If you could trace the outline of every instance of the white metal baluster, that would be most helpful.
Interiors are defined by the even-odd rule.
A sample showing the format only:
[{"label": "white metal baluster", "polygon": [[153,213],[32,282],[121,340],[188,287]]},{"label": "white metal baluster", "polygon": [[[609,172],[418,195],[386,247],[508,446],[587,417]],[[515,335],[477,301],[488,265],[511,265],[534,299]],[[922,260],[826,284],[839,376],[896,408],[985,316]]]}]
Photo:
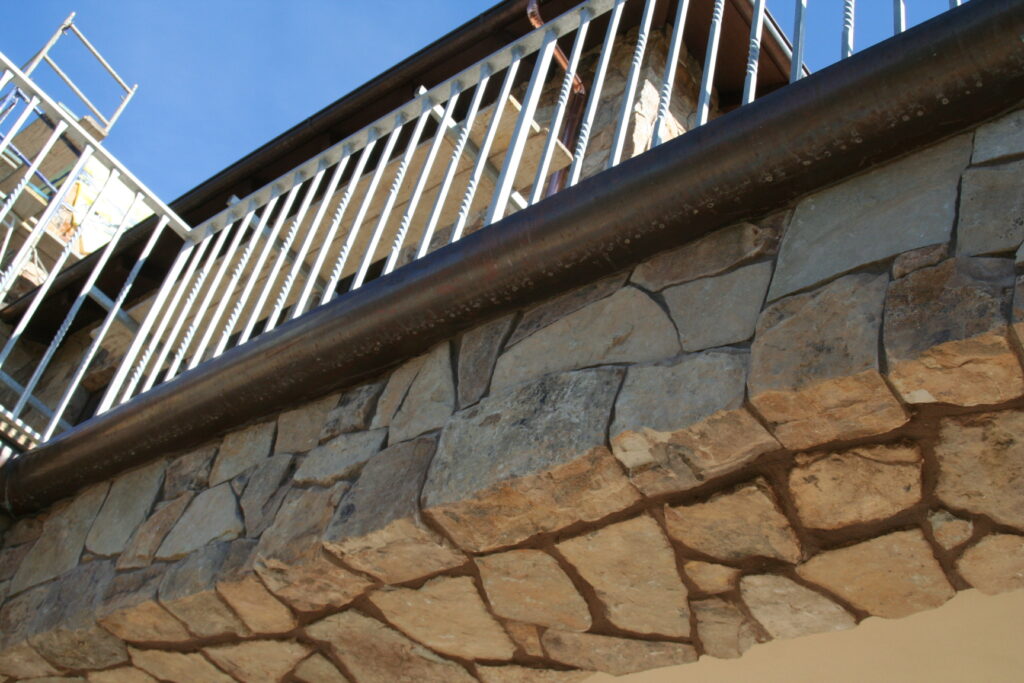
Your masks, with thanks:
[{"label": "white metal baluster", "polygon": [[[222,265],[207,295],[208,299],[214,297],[220,282],[225,274],[231,269],[232,275],[227,286],[217,299],[217,305],[213,314],[207,324],[199,343],[188,364],[186,369],[192,369],[202,361],[203,354],[208,346],[217,328],[217,324],[231,299],[242,270],[247,262],[259,233],[254,233],[239,259],[234,258],[246,234],[246,230],[253,220],[257,208],[250,203],[251,207],[237,227],[237,231],[222,261]],[[236,265],[231,268],[232,261]]]},{"label": "white metal baluster", "polygon": [[893,0],[893,7],[894,35],[897,35],[906,30],[906,9],[904,0]]},{"label": "white metal baluster", "polygon": [[[418,119],[390,189],[389,194],[381,213],[362,264],[353,284],[353,289],[359,287],[365,278],[373,255],[376,251],[393,209],[410,164],[426,124],[430,117],[432,104],[429,98],[424,98],[424,108]],[[439,135],[443,132],[439,128]]]},{"label": "white metal baluster", "polygon": [[626,88],[624,92],[612,145],[605,168],[612,168],[620,163],[629,122],[632,117],[633,102],[648,38],[656,0],[647,0],[645,6],[637,36],[637,40],[627,78]]},{"label": "white metal baluster", "polygon": [[[213,282],[207,290],[184,335],[164,377],[164,381],[169,381],[175,377],[193,339],[197,328],[201,324],[210,303],[216,295],[216,291],[231,254],[230,250],[222,256],[222,263]],[[229,235],[242,224],[238,222],[231,222],[219,231],[216,241],[201,272],[200,283],[197,287],[197,293],[207,277],[209,272],[221,256],[221,251]],[[184,312],[179,312],[179,321],[183,322],[186,316]],[[177,338],[176,332],[169,339]],[[239,229],[239,234],[245,231]]]},{"label": "white metal baluster", "polygon": [[677,69],[683,42],[683,38],[690,0],[678,0],[676,13],[669,48],[665,73],[660,90],[658,110],[652,133],[651,148],[657,147],[664,142],[664,132],[665,122],[668,116],[675,80]]},{"label": "white metal baluster", "polygon": [[20,130],[26,121],[40,101],[38,97],[33,96],[27,103],[26,107],[15,120],[8,132],[0,137],[0,154],[1,156],[7,147]]},{"label": "white metal baluster", "polygon": [[[268,294],[282,268],[294,241],[298,234],[313,199],[326,172],[327,166],[326,161],[321,161],[320,167],[314,176],[300,206],[273,270],[267,281],[267,286],[265,290]],[[265,324],[263,332],[268,332],[274,328],[283,310],[294,282],[304,264],[305,257],[315,235],[315,226],[311,225],[299,253],[294,257],[293,262],[278,292],[273,309]],[[310,278],[315,279],[316,275],[311,273]]]},{"label": "white metal baluster", "polygon": [[102,324],[95,334],[92,342],[80,361],[72,378],[65,389],[50,421],[42,435],[44,441],[50,438],[56,430],[76,391],[84,377],[114,321],[118,316],[139,272],[151,253],[163,231],[168,224],[169,220],[165,215],[159,222],[134,264]]},{"label": "white metal baluster", "polygon": [[616,0],[615,4],[610,13],[609,21],[606,34],[590,91],[590,95],[585,110],[578,134],[576,147],[570,169],[567,187],[574,186],[579,180],[592,126],[600,101],[603,85],[614,47],[614,41],[626,0]]},{"label": "white metal baluster", "polygon": [[854,34],[855,12],[855,0],[844,0],[843,15],[843,24],[841,54],[842,58],[850,57],[854,51]]},{"label": "white metal baluster", "polygon": [[[428,252],[433,236],[463,153],[471,133],[481,100],[492,73],[489,65],[484,65],[481,71],[481,80],[477,84],[465,119],[462,124],[444,176],[436,194],[433,207],[423,234],[416,258],[421,258]],[[506,101],[500,95],[494,105],[494,113],[491,124],[498,119]],[[481,163],[482,158],[486,164],[487,150],[481,150],[477,157],[477,164]]]},{"label": "white metal baluster", "polygon": [[[240,316],[259,279],[260,274],[275,246],[279,234],[291,210],[293,204],[303,182],[302,176],[296,176],[276,217],[272,228],[246,283],[241,296],[236,306]],[[243,329],[235,346],[245,343],[259,315],[261,306],[257,305],[250,315],[249,321]],[[224,332],[224,336],[230,335],[230,331],[236,321],[234,314],[228,326]],[[218,346],[216,356],[227,342],[226,337]]]},{"label": "white metal baluster", "polygon": [[[379,139],[374,129],[360,155],[345,192],[337,208],[332,222],[339,225],[343,219],[352,198],[374,147]],[[350,251],[356,239],[356,231],[350,227],[344,244],[337,257],[329,279],[321,295],[319,305],[323,305],[332,298]],[[330,249],[330,244],[324,244],[323,251]],[[311,274],[314,278],[320,271],[316,271]]]},{"label": "white metal baluster", "polygon": [[709,120],[711,98],[720,40],[725,0],[715,0],[713,8],[701,85],[697,108],[697,126],[704,125]]},{"label": "white metal baluster", "polygon": [[544,149],[535,176],[529,201],[530,206],[541,199],[544,191],[544,185],[557,144],[569,98],[575,80],[579,62],[585,42],[592,14],[588,8],[582,8],[580,12],[579,23],[568,66],[559,93],[555,108],[550,123]]},{"label": "white metal baluster", "polygon": [[13,76],[12,71],[5,69],[0,77],[0,92],[6,86]]},{"label": "white metal baluster", "polygon": [[742,100],[742,104],[748,104],[754,101],[756,95],[757,79],[765,12],[765,0],[755,0],[749,42],[748,55]]},{"label": "white metal baluster", "polygon": [[[509,147],[489,206],[484,219],[484,225],[489,225],[504,217],[510,194],[513,190],[518,170],[534,118],[540,97],[557,43],[557,34],[552,30],[548,30],[545,34],[537,55],[533,70],[520,112],[515,125]],[[466,216],[460,216],[459,235],[466,220]],[[468,202],[464,208],[467,215],[470,206]],[[481,157],[486,157],[490,150],[485,150]]]},{"label": "white metal baluster", "polygon": [[133,376],[129,381],[129,375],[134,375],[133,370],[136,366],[135,361],[145,346],[147,354],[151,345],[159,343],[155,338],[151,344],[147,345],[150,330],[159,318],[165,303],[178,283],[178,276],[189,260],[197,243],[188,239],[182,246],[170,269],[165,276],[158,292],[142,324],[133,339],[105,393],[96,411],[97,415],[104,413],[115,404],[123,403],[125,399],[124,395],[131,392],[121,390],[128,388],[124,385],[127,379],[131,385],[138,380]]},{"label": "white metal baluster", "polygon": [[795,0],[795,25],[794,48],[791,59],[790,82],[795,82],[803,77],[803,67],[805,43],[805,36],[806,20],[805,16],[807,0]]},{"label": "white metal baluster", "polygon": [[[453,119],[453,113],[461,91],[461,85],[457,80],[452,86],[451,94],[446,106],[442,120],[438,124],[436,133],[405,211],[394,241],[391,252],[383,270],[383,274],[389,273],[394,269],[401,254],[401,250],[410,225],[441,145],[446,136],[447,127]],[[432,105],[429,101],[424,106],[428,112]]]},{"label": "white metal baluster", "polygon": [[145,198],[143,194],[137,193],[111,238],[103,249],[100,257],[82,286],[79,293],[66,314],[61,324],[25,386],[12,412],[15,417],[19,417],[27,402],[71,326],[78,312],[96,283],[100,274],[112,255],[115,247],[129,226],[132,214],[137,207]]},{"label": "white metal baluster", "polygon": [[[325,235],[320,241],[320,248],[298,299],[294,305],[291,315],[292,320],[302,314],[317,283],[317,278],[329,252],[329,247],[333,242],[340,226],[340,215],[336,220],[332,220]],[[312,230],[318,230],[321,222],[326,213],[343,174],[351,158],[352,152],[351,147],[347,145],[343,147],[342,156],[337,163],[326,191],[314,217]]]},{"label": "white metal baluster", "polygon": [[60,121],[54,128],[46,142],[26,169],[14,187],[7,195],[3,204],[0,208],[0,221],[4,220],[23,191],[37,171],[45,158],[67,127],[67,123]]},{"label": "white metal baluster", "polygon": [[960,6],[962,2],[962,0],[949,0],[949,8],[951,9],[955,9],[955,8]]},{"label": "white metal baluster", "polygon": [[43,213],[38,217],[37,222],[27,239],[4,273],[0,285],[0,301],[4,301],[18,274],[24,265],[45,229],[53,219],[56,212],[70,189],[75,183],[80,172],[92,154],[93,150],[92,146],[86,146],[59,189],[51,198],[49,203]]}]

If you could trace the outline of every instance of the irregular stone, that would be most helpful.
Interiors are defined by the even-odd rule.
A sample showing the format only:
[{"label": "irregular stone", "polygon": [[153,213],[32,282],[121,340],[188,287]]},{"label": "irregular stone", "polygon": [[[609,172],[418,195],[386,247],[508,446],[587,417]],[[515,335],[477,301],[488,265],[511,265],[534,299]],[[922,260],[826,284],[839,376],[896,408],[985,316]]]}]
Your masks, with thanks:
[{"label": "irregular stone", "polygon": [[773,300],[862,266],[923,246],[949,241],[955,218],[960,177],[971,156],[971,135],[961,135],[807,196],[798,203],[780,249],[777,268],[768,296]]},{"label": "irregular stone", "polygon": [[608,619],[619,628],[642,634],[654,634],[671,637],[688,637],[690,630],[687,591],[676,570],[674,552],[657,522],[649,516],[643,515],[634,519],[618,523],[560,543],[556,547],[594,589],[605,607]]},{"label": "irregular stone", "polygon": [[50,662],[64,668],[82,670],[101,669],[128,662],[128,654],[124,643],[100,627],[94,625],[86,628],[71,630],[59,628],[34,636],[31,641],[36,650]]},{"label": "irregular stone", "polygon": [[204,648],[205,655],[222,669],[238,680],[250,683],[277,683],[301,660],[309,654],[310,650],[308,646],[292,641],[256,640],[242,643]]},{"label": "irregular stone", "polygon": [[632,504],[640,498],[604,445],[606,425],[622,375],[618,369],[595,369],[550,376],[497,396],[493,395],[454,416],[443,432],[438,451],[431,464],[422,495],[424,511],[444,529],[459,547],[472,552],[482,552],[519,542],[539,533],[559,529],[581,520],[595,521]]},{"label": "irregular stone", "polygon": [[376,411],[371,425],[373,429],[387,427],[405,399],[412,383],[426,360],[427,356],[423,355],[406,362],[393,371],[377,403]]},{"label": "irregular stone", "polygon": [[208,484],[210,471],[214,457],[217,451],[217,445],[207,445],[203,447],[172,459],[167,465],[165,473],[162,498],[168,500],[176,498],[189,491],[198,491],[206,488]]},{"label": "irregular stone", "polygon": [[195,653],[188,654],[155,650],[141,650],[132,648],[131,653],[133,664],[158,679],[175,683],[232,683],[233,679],[217,669],[206,659],[201,654]]},{"label": "irregular stone", "polygon": [[466,659],[507,660],[514,654],[515,646],[498,622],[489,614],[470,577],[440,577],[431,580],[418,589],[398,589],[378,591],[369,596],[370,601],[383,613],[387,620],[409,636],[437,652]]},{"label": "irregular stone", "polygon": [[506,631],[519,648],[528,655],[534,657],[543,657],[545,656],[540,639],[542,629],[535,624],[531,624],[513,621],[505,621],[503,624]]},{"label": "irregular stone", "polygon": [[799,542],[786,517],[779,511],[773,494],[766,481],[759,479],[732,492],[715,495],[707,502],[683,506],[665,508],[665,518],[669,535],[688,547],[720,560],[735,561],[750,557],[764,557],[794,563],[800,560],[802,553]]},{"label": "irregular stone", "polygon": [[711,598],[691,603],[697,622],[697,631],[705,654],[719,658],[737,658],[758,641],[756,625],[735,605],[721,598]]},{"label": "irregular stone", "polygon": [[277,421],[277,431],[274,449],[275,454],[287,453],[291,454],[305,452],[318,445],[321,432],[331,411],[338,406],[339,394],[333,394],[319,400],[280,414]]},{"label": "irregular stone", "polygon": [[199,494],[191,503],[161,544],[156,557],[163,560],[173,560],[181,558],[209,543],[234,539],[245,531],[235,496],[228,484],[221,484]]},{"label": "irregular stone", "polygon": [[1017,589],[1024,588],[1024,537],[1008,534],[994,534],[984,538],[976,544],[966,550],[957,562],[957,570],[965,580],[983,593],[991,595]]},{"label": "irregular stone", "polygon": [[822,595],[783,576],[765,574],[761,575],[748,575],[741,578],[740,587],[743,600],[757,620],[773,638],[790,638],[817,633],[849,629],[857,625],[854,617],[841,607]]},{"label": "irregular stone", "polygon": [[694,351],[741,342],[752,337],[772,273],[772,263],[764,262],[744,267],[719,276],[704,278],[664,290],[663,295],[673,321],[678,330],[683,351]]},{"label": "irregular stone", "polygon": [[253,425],[242,430],[233,432],[224,437],[209,476],[209,486],[214,487],[221,483],[229,480],[260,463],[270,454],[274,439],[275,423],[271,421]]},{"label": "irregular stone", "polygon": [[559,663],[585,670],[600,671],[616,676],[657,668],[692,663],[698,659],[697,652],[692,646],[678,643],[626,639],[595,634],[567,632],[550,629],[543,634],[542,641],[551,659]]},{"label": "irregular stone", "polygon": [[138,528],[117,560],[117,569],[129,569],[149,566],[164,539],[177,522],[194,497],[193,492],[187,491],[160,507],[142,524]]},{"label": "irregular stone", "polygon": [[487,392],[496,360],[514,320],[514,315],[507,315],[466,332],[459,345],[458,375],[458,403],[460,407],[466,407],[476,402]]},{"label": "irregular stone", "polygon": [[957,232],[957,253],[971,255],[1016,251],[1024,239],[1024,198],[1020,191],[1020,179],[1024,171],[1024,160],[992,167],[973,168],[964,172],[961,187],[959,216]]},{"label": "irregular stone", "polygon": [[[1019,275],[1016,280],[1011,311],[1011,322],[1018,344],[1024,346],[1024,275]],[[1018,254],[1017,261],[1017,265],[1024,264],[1024,244]]]},{"label": "irregular stone", "polygon": [[108,485],[104,483],[92,486],[76,496],[69,504],[47,518],[42,534],[21,562],[11,581],[10,590],[12,594],[54,578],[71,570],[77,565],[90,529],[107,493]]},{"label": "irregular stone", "polygon": [[10,579],[15,573],[27,554],[32,548],[32,544],[24,544],[0,551],[0,581]]},{"label": "irregular stone", "polygon": [[661,290],[670,285],[683,283],[719,274],[760,257],[773,254],[777,248],[780,232],[777,226],[769,225],[762,227],[749,223],[739,223],[714,232],[704,237],[675,249],[661,253],[638,266],[631,276],[631,281],[651,291]]},{"label": "irregular stone", "polygon": [[697,587],[702,593],[713,594],[724,593],[734,589],[741,571],[732,567],[692,560],[684,563],[684,570],[686,575]]},{"label": "irregular stone", "polygon": [[936,493],[940,500],[952,508],[986,515],[998,522],[1024,530],[1024,438],[1024,412],[1005,411],[940,420],[939,440],[934,450],[939,463],[939,472]]},{"label": "irregular stone", "polygon": [[944,510],[938,510],[929,514],[928,519],[932,530],[932,534],[935,539],[944,549],[949,550],[967,541],[973,535],[973,522],[961,519]]},{"label": "irregular stone", "polygon": [[499,390],[552,373],[608,363],[631,363],[652,361],[676,355],[680,348],[675,328],[661,309],[652,299],[636,288],[626,287],[607,298],[600,300],[562,318],[507,349],[498,359],[492,381],[492,395]]},{"label": "irregular stone", "polygon": [[507,552],[476,558],[484,589],[493,612],[499,617],[573,631],[587,631],[592,623],[586,603],[553,557],[540,550],[514,550]]},{"label": "irregular stone", "polygon": [[95,671],[87,673],[87,680],[91,683],[156,683],[156,679],[138,668],[129,666],[101,671]]},{"label": "irregular stone", "polygon": [[219,597],[215,589],[218,574],[227,557],[230,544],[218,543],[206,546],[166,569],[159,590],[160,603],[170,612],[184,623],[194,635],[205,638],[233,635],[248,635],[248,631],[238,618]]},{"label": "irregular stone", "polygon": [[955,592],[932,553],[931,548],[919,529],[893,533],[844,548],[823,552],[797,568],[799,575],[806,580],[821,586],[847,601],[854,606],[876,616],[897,618],[941,605],[951,598]]},{"label": "irregular stone", "polygon": [[744,405],[745,385],[749,354],[738,351],[711,351],[687,356],[665,365],[630,367],[616,401],[614,417],[610,431],[612,452],[629,471],[631,481],[647,495],[682,491],[698,486],[708,479],[735,470],[763,453],[779,448],[779,444],[754,418]]},{"label": "irregular stone", "polygon": [[113,481],[106,499],[86,540],[86,550],[98,555],[107,556],[119,554],[124,550],[131,535],[146,519],[160,490],[166,462],[160,460],[122,475]]},{"label": "irregular stone", "polygon": [[323,619],[306,627],[305,632],[312,640],[326,644],[335,656],[358,681],[392,681],[399,683],[473,683],[474,679],[463,668],[452,662],[445,660],[375,620],[353,611],[346,611]]},{"label": "irregular stone", "polygon": [[897,256],[892,265],[892,275],[893,279],[901,278],[914,271],[927,267],[936,265],[947,258],[949,251],[949,246],[946,242],[912,250]]},{"label": "irregular stone", "polygon": [[1014,283],[1013,262],[1007,259],[949,259],[937,266],[920,270],[890,284],[886,300],[884,339],[890,380],[908,403],[947,403],[970,406],[1003,402],[1024,394],[1024,374],[1009,341],[1005,313]]},{"label": "irregular stone", "polygon": [[349,390],[343,393],[337,406],[327,416],[319,437],[320,442],[331,439],[340,434],[356,431],[361,431],[369,429],[374,410],[377,404],[377,400],[384,388],[384,382],[377,382],[362,385]]},{"label": "irregular stone", "polygon": [[819,529],[837,529],[848,525],[884,519],[917,503],[921,499],[922,459],[916,447],[880,445],[855,448],[840,452],[809,454],[801,454],[796,457],[796,465],[789,473],[789,485],[801,522],[807,526]]},{"label": "irregular stone", "polygon": [[971,163],[977,164],[1024,153],[1024,110],[1017,110],[977,128],[974,133],[974,150]]},{"label": "irregular stone", "polygon": [[299,612],[315,612],[328,608],[344,607],[370,587],[371,583],[362,577],[337,566],[322,554],[313,554],[300,564],[288,564],[276,559],[260,559],[254,567],[269,590],[282,601]]},{"label": "irregular stone", "polygon": [[349,683],[349,681],[333,664],[320,654],[315,654],[302,661],[294,670],[293,677],[301,683]]},{"label": "irregular stone", "polygon": [[239,617],[250,632],[257,634],[275,634],[289,632],[298,624],[290,610],[270,593],[258,578],[253,576],[236,581],[218,583],[217,590],[221,597]]},{"label": "irregular stone", "polygon": [[864,273],[843,277],[815,291],[790,297],[767,308],[761,316],[753,344],[748,387],[752,404],[771,425],[774,435],[789,449],[804,449],[838,439],[852,439],[884,433],[903,425],[909,418],[879,373],[878,342],[887,277]]},{"label": "irregular stone", "polygon": [[120,573],[113,579],[98,614],[100,625],[124,641],[145,643],[154,642],[171,643],[189,641],[192,637],[181,623],[157,602],[158,587],[162,576],[162,567],[151,567],[146,569]]},{"label": "irregular stone", "polygon": [[28,679],[23,679],[23,683],[87,683],[87,679],[75,676],[55,676],[51,677],[44,677]]},{"label": "irregular stone", "polygon": [[590,304],[609,296],[621,289],[626,280],[626,273],[620,273],[582,286],[544,302],[526,311],[516,326],[507,343],[508,347],[515,344],[539,330]]},{"label": "irregular stone", "polygon": [[259,535],[271,524],[287,490],[283,485],[290,471],[293,456],[283,453],[272,456],[254,470],[245,491],[240,500],[240,504],[245,522],[246,535],[251,538]]},{"label": "irregular stone", "polygon": [[262,534],[255,553],[263,557],[292,562],[299,561],[319,548],[321,535],[330,521],[339,502],[350,486],[347,482],[340,482],[329,488],[292,489],[288,491],[273,524]]},{"label": "irregular stone", "polygon": [[12,646],[52,627],[54,616],[59,615],[59,611],[52,608],[59,596],[59,582],[50,582],[15,595],[0,605],[0,653],[6,648]]},{"label": "irregular stone", "polygon": [[584,680],[593,676],[593,671],[568,671],[528,668],[514,665],[506,665],[504,666],[477,666],[476,670],[483,683],[572,683]]},{"label": "irregular stone", "polygon": [[388,584],[402,583],[463,564],[467,558],[421,522],[419,511],[419,495],[437,444],[436,438],[425,437],[391,446],[369,461],[352,489],[345,495],[323,537],[326,549],[342,558],[348,566],[370,574]]},{"label": "irregular stone", "polygon": [[353,476],[363,464],[380,451],[388,434],[388,429],[379,429],[367,432],[344,433],[310,451],[301,461],[293,479],[296,483],[305,484],[330,485],[336,481]]},{"label": "irregular stone", "polygon": [[427,355],[423,364],[409,388],[404,401],[391,420],[389,438],[391,444],[402,442],[443,426],[455,409],[455,392],[449,344],[444,343],[435,347]]},{"label": "irregular stone", "polygon": [[23,518],[16,521],[5,533],[3,539],[4,547],[8,548],[30,543],[38,539],[42,534],[47,517],[46,512],[37,516]]},{"label": "irregular stone", "polygon": [[23,641],[0,650],[0,674],[18,679],[22,679],[58,675],[58,671],[37,653],[27,641]]}]

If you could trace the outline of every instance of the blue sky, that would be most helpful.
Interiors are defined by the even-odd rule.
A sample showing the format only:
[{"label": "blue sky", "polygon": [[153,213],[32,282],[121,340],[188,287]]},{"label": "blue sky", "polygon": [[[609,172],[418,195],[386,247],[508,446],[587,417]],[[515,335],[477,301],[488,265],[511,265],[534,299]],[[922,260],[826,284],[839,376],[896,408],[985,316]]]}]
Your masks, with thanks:
[{"label": "blue sky", "polygon": [[[164,200],[172,200],[241,157],[494,4],[497,0],[290,0],[174,0],[34,0],[5,6],[0,31],[0,49],[19,65],[27,61],[72,9],[77,12],[76,23],[130,83],[139,82],[139,91],[108,140],[107,147]],[[112,111],[118,101],[113,85],[72,38],[65,37],[53,55],[104,111]],[[838,57],[841,0],[809,0],[809,64],[818,69]],[[858,49],[890,35],[892,24],[892,0],[857,0],[857,45]],[[912,25],[948,8],[948,0],[906,0]],[[768,0],[768,6],[788,33],[792,28],[793,0]],[[62,100],[71,101],[53,82],[39,79]]]}]

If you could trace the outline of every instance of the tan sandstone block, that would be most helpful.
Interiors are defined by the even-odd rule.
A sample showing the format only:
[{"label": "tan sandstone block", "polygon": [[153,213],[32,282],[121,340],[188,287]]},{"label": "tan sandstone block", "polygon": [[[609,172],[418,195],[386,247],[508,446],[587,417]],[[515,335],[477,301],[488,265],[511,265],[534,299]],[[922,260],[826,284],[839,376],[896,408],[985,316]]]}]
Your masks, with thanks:
[{"label": "tan sandstone block", "polygon": [[346,611],[326,618],[305,627],[306,634],[313,640],[327,645],[333,654],[358,681],[392,681],[403,683],[474,683],[474,678],[460,666],[442,658],[375,620],[353,611]]},{"label": "tan sandstone block", "polygon": [[100,625],[121,639],[130,642],[148,643],[152,642],[173,643],[186,641],[192,638],[182,623],[157,602],[158,587],[163,576],[163,567],[150,567],[145,569],[118,573],[110,584],[98,615]]},{"label": "tan sandstone block", "polygon": [[328,660],[320,654],[314,654],[297,665],[292,676],[301,683],[350,683],[348,679]]},{"label": "tan sandstone block", "polygon": [[547,326],[506,350],[498,359],[492,379],[492,394],[499,390],[549,374],[601,364],[647,362],[679,354],[680,347],[675,329],[666,315],[650,297],[633,287],[625,287],[609,297],[591,304]]},{"label": "tan sandstone block", "polygon": [[233,679],[220,671],[199,653],[190,654],[152,650],[141,650],[132,648],[131,653],[133,664],[158,679],[175,683],[232,683]]},{"label": "tan sandstone block", "polygon": [[301,660],[308,655],[311,650],[309,646],[291,641],[257,640],[242,643],[204,648],[205,655],[222,669],[238,680],[248,683],[277,683]]},{"label": "tan sandstone block", "polygon": [[231,635],[244,636],[250,634],[245,626],[219,596],[214,587],[230,551],[230,544],[218,543],[204,547],[166,569],[159,588],[160,604],[186,625],[190,632],[202,638],[218,637]]},{"label": "tan sandstone block", "polygon": [[391,446],[369,461],[357,481],[341,501],[334,516],[323,537],[325,548],[343,559],[349,566],[372,575],[387,584],[395,584],[419,578],[463,564],[468,558],[423,524],[420,517],[419,497],[437,442],[436,438],[424,437]]},{"label": "tan sandstone block", "polygon": [[470,577],[439,577],[428,582],[420,589],[399,589],[378,591],[369,596],[370,601],[381,610],[387,620],[411,637],[438,652],[467,659],[502,660],[511,659],[516,647],[499,624],[488,612]]},{"label": "tan sandstone block", "polygon": [[960,258],[948,260],[936,266],[919,270],[890,284],[886,300],[884,339],[890,380],[908,403],[947,403],[966,406],[999,403],[1020,396],[1024,391],[1024,373],[1010,344],[1005,310],[1009,302],[1014,280],[1012,259]]},{"label": "tan sandstone block", "polygon": [[282,601],[299,612],[315,612],[327,608],[341,608],[369,589],[371,583],[363,577],[337,566],[320,551],[295,564],[289,564],[278,560],[261,558],[254,567],[269,590]]},{"label": "tan sandstone block", "polygon": [[615,676],[652,669],[695,662],[699,656],[692,646],[675,642],[643,641],[584,633],[565,632],[550,629],[543,635],[543,643],[551,659],[563,664],[585,670],[605,672]]},{"label": "tan sandstone block", "polygon": [[840,278],[812,292],[791,296],[768,307],[760,317],[751,353],[751,367],[748,385],[751,403],[768,422],[776,436],[787,448],[804,449],[834,440],[859,438],[884,433],[905,424],[908,416],[879,373],[878,343],[887,275],[856,274]]},{"label": "tan sandstone block", "polygon": [[0,650],[0,674],[18,679],[57,675],[58,671],[40,655],[39,655],[26,640]]},{"label": "tan sandstone block", "polygon": [[422,493],[424,512],[439,524],[462,550],[484,552],[520,542],[537,534],[562,528],[580,520],[594,521],[631,505],[640,497],[604,445],[607,422],[622,375],[619,369],[595,369],[550,376],[482,400],[476,405],[456,414],[445,428]]},{"label": "tan sandstone block", "polygon": [[125,663],[128,659],[127,649],[123,642],[102,628],[91,623],[87,626],[80,624],[70,623],[33,636],[30,641],[35,649],[51,663],[67,669],[82,670],[101,669]]},{"label": "tan sandstone block", "polygon": [[187,491],[172,500],[158,507],[148,519],[139,526],[118,559],[116,565],[119,570],[139,568],[149,566],[167,535],[177,522],[194,497],[193,492]]},{"label": "tan sandstone block", "polygon": [[608,619],[619,628],[638,633],[687,638],[690,632],[689,611],[687,604],[687,591],[677,572],[674,553],[658,523],[646,514],[631,520],[618,523],[557,544],[558,550],[596,591],[606,610]]},{"label": "tan sandstone block", "polygon": [[244,533],[244,525],[234,493],[229,485],[225,483],[205,491],[196,496],[163,541],[156,555],[157,559],[172,560],[179,559],[209,543],[234,539]]},{"label": "tan sandstone block", "polygon": [[156,683],[156,679],[140,669],[129,666],[101,671],[91,672],[87,674],[87,680],[91,683]]},{"label": "tan sandstone block", "polygon": [[333,394],[322,399],[283,413],[278,417],[276,438],[274,448],[274,453],[286,453],[290,454],[301,453],[309,450],[318,444],[321,431],[330,413],[338,404],[339,394]]},{"label": "tan sandstone block", "polygon": [[970,584],[984,593],[991,595],[1017,589],[1024,588],[1024,537],[1008,534],[994,534],[984,538],[966,550],[957,562],[957,570]]},{"label": "tan sandstone block", "polygon": [[235,581],[224,581],[217,584],[217,592],[238,616],[249,630],[255,634],[272,634],[288,632],[295,628],[297,622],[289,609],[269,592],[260,580],[255,575]]},{"label": "tan sandstone block", "polygon": [[724,593],[734,589],[741,571],[735,568],[716,564],[692,560],[684,563],[684,571],[686,575],[697,587],[699,591],[710,594]]},{"label": "tan sandstone block", "polygon": [[998,522],[1024,530],[1024,438],[1024,411],[1004,411],[954,418],[943,419],[940,424],[939,441],[934,450],[939,462],[939,475],[935,494],[951,508],[987,515]]},{"label": "tan sandstone block", "polygon": [[545,657],[540,639],[543,629],[534,624],[506,620],[503,624],[506,631],[512,639],[527,655],[535,657]]},{"label": "tan sandstone block", "polygon": [[854,617],[841,607],[822,595],[783,576],[765,574],[744,576],[740,581],[741,596],[753,615],[773,638],[790,638],[817,633],[849,629],[856,625]]},{"label": "tan sandstone block", "polygon": [[275,422],[263,422],[229,434],[224,438],[220,446],[209,477],[209,486],[214,487],[221,483],[229,480],[253,466],[258,464],[270,455],[274,437]]},{"label": "tan sandstone block", "polygon": [[938,510],[929,514],[928,520],[932,530],[932,534],[935,539],[944,549],[949,550],[965,542],[972,536],[974,528],[973,522],[959,518],[945,510]]},{"label": "tan sandstone block", "polygon": [[801,558],[802,553],[799,542],[787,519],[778,509],[774,496],[766,481],[760,479],[730,492],[716,495],[706,502],[676,507],[666,507],[665,516],[668,532],[674,539],[695,550],[720,560],[735,561],[750,557],[765,557],[795,563]]},{"label": "tan sandstone block", "polygon": [[515,550],[476,558],[484,589],[492,609],[499,617],[566,630],[585,631],[591,627],[591,617],[585,602],[554,558],[540,550]]},{"label": "tan sandstone block", "polygon": [[893,533],[848,547],[821,553],[796,569],[799,575],[806,580],[823,587],[857,607],[877,616],[897,618],[941,605],[951,598],[955,591],[949,583],[920,530],[912,530]]},{"label": "tan sandstone block", "polygon": [[629,469],[631,481],[647,495],[681,491],[698,486],[708,479],[735,470],[763,453],[779,448],[779,444],[753,417],[744,405],[745,383],[750,354],[729,350],[692,354],[666,364],[630,367],[616,401],[614,418],[610,431],[613,454]]},{"label": "tan sandstone block", "polygon": [[593,675],[593,671],[565,671],[530,668],[513,665],[503,666],[477,666],[476,670],[483,683],[573,683],[585,680]]},{"label": "tan sandstone block", "polygon": [[789,486],[801,520],[807,526],[820,529],[836,529],[844,526],[887,518],[917,503],[921,497],[921,456],[915,447],[882,445],[856,448],[840,452],[797,455],[795,467],[790,471]]},{"label": "tan sandstone block", "polygon": [[719,598],[710,598],[705,600],[695,601],[691,605],[697,619],[697,632],[705,653],[716,658],[738,658],[747,650],[758,642],[756,625],[734,604]]}]

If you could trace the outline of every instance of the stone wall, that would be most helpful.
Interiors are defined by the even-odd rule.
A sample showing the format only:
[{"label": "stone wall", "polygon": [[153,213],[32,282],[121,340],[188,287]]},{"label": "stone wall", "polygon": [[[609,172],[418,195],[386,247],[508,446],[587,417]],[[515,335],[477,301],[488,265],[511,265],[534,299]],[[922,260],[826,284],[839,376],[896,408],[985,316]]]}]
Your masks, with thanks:
[{"label": "stone wall", "polygon": [[619,674],[714,657],[736,657],[758,642],[850,627],[868,616],[895,618],[938,606],[969,586],[991,594],[1024,587],[1024,380],[1020,363],[1024,333],[1024,199],[1024,111],[1016,113],[800,200],[787,211],[741,223],[524,311],[491,320],[372,381],[235,431],[192,452],[168,456],[7,528],[0,552],[0,681],[56,677],[95,681],[572,681],[600,671]]}]

